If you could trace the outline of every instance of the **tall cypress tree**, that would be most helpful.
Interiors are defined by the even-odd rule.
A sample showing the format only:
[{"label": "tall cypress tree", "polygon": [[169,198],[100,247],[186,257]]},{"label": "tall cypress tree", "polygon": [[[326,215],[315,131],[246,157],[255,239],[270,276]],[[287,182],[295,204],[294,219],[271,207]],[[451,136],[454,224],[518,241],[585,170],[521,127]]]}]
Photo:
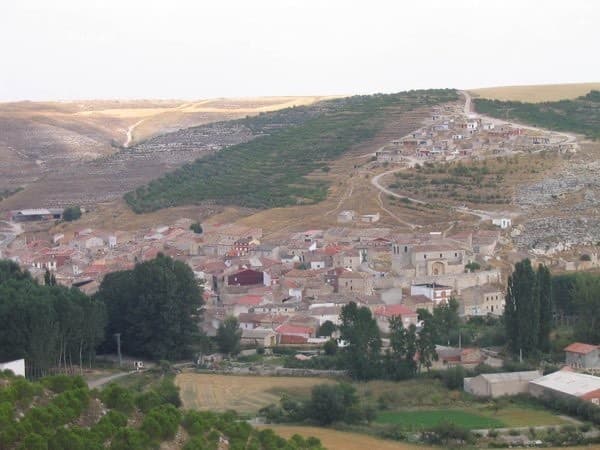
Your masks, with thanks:
[{"label": "tall cypress tree", "polygon": [[515,269],[508,282],[505,312],[505,319],[510,349],[514,354],[522,350],[525,355],[529,355],[538,350],[540,314],[540,302],[537,276],[528,258],[515,265]]},{"label": "tall cypress tree", "polygon": [[552,279],[549,269],[544,265],[539,265],[537,273],[537,278],[539,293],[539,306],[540,310],[539,329],[539,348],[544,352],[550,351],[550,332],[552,328],[553,311],[552,298]]}]

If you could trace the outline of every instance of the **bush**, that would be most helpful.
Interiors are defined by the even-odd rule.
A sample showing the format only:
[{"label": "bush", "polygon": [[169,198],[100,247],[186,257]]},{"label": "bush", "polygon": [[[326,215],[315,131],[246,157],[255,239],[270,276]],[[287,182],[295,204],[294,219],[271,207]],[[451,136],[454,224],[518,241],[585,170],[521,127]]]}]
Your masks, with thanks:
[{"label": "bush", "polygon": [[442,380],[444,384],[448,389],[453,390],[459,389],[463,387],[464,381],[466,374],[465,368],[459,365],[448,369],[442,373]]},{"label": "bush", "polygon": [[83,378],[78,376],[76,377],[64,375],[47,376],[42,380],[42,384],[47,388],[56,393],[61,393],[70,390],[79,388],[83,388],[87,386]]},{"label": "bush", "polygon": [[70,206],[66,208],[65,208],[63,212],[63,219],[66,221],[74,221],[80,218],[82,213],[81,214],[81,210],[79,206]]},{"label": "bush", "polygon": [[443,445],[447,447],[454,443],[461,444],[472,444],[475,440],[474,435],[467,429],[448,422],[443,422],[423,433],[424,440],[430,443],[438,445]]},{"label": "bush", "polygon": [[132,392],[118,385],[111,383],[105,388],[101,392],[100,398],[108,408],[115,409],[123,413],[128,414],[134,409],[135,402]]},{"label": "bush", "polygon": [[190,225],[190,230],[197,234],[201,234],[203,233],[203,229],[200,223],[199,222],[195,222]]},{"label": "bush", "polygon": [[332,356],[336,354],[338,349],[338,345],[336,340],[334,339],[330,339],[324,344],[323,348],[326,355]]}]

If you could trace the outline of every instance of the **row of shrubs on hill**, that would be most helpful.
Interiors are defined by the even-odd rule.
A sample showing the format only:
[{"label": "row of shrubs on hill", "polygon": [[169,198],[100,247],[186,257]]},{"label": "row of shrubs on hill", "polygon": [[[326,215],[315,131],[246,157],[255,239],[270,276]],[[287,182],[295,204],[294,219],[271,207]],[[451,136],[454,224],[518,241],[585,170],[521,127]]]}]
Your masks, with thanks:
[{"label": "row of shrubs on hill", "polygon": [[[178,407],[180,403],[178,390],[167,377],[155,388],[138,394],[114,384],[101,391],[90,391],[81,377],[56,376],[44,378],[37,382],[29,382],[22,378],[15,378],[9,373],[1,373],[0,378],[0,449],[45,450],[99,450],[107,448],[118,450],[137,450],[159,448],[161,442],[173,439],[182,425],[191,437],[184,446],[184,450],[217,449],[220,442],[228,441],[230,449],[243,448],[261,450],[281,449],[292,450],[319,450],[323,448],[318,440],[313,438],[306,439],[296,436],[288,441],[276,435],[270,430],[258,431],[232,413],[222,414],[207,412],[199,413],[191,411],[184,414]],[[100,400],[108,411],[98,420],[84,425],[93,399]],[[129,425],[133,417],[140,426]]]},{"label": "row of shrubs on hill", "polygon": [[300,108],[264,114],[258,118],[249,118],[242,121],[246,126],[266,133],[270,122],[281,126],[278,130],[243,144],[238,144],[184,166],[125,195],[125,199],[135,212],[144,212],[184,204],[194,204],[205,201],[256,208],[279,207],[303,203],[313,203],[323,200],[327,194],[328,184],[321,180],[309,180],[305,176],[316,170],[328,168],[327,162],[339,157],[353,146],[372,138],[383,125],[387,107],[398,107],[408,111],[423,106],[446,102],[457,99],[456,90],[432,90],[386,95],[360,96],[318,104],[306,108],[319,109],[319,114],[310,116],[298,125],[286,126],[282,122],[282,114],[297,115]]},{"label": "row of shrubs on hill", "polygon": [[504,101],[484,99],[475,99],[476,110],[484,114],[504,119],[514,119],[544,128],[562,131],[569,131],[582,134],[593,139],[600,139],[600,91],[591,91],[587,95],[571,100],[564,100],[552,102],[534,103],[526,103],[514,101]]}]

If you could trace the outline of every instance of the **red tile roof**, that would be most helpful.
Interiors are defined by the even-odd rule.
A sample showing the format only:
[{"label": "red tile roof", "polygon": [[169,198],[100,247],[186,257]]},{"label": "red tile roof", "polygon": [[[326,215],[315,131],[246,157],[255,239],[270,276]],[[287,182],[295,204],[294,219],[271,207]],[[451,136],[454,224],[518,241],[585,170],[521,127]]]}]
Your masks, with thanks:
[{"label": "red tile roof", "polygon": [[238,305],[256,306],[263,302],[263,297],[258,295],[247,295],[237,299],[234,303]]},{"label": "red tile roof", "polygon": [[397,305],[388,305],[380,307],[375,310],[375,315],[380,316],[388,317],[397,316],[417,316],[417,313],[404,305],[399,304]]},{"label": "red tile roof", "polygon": [[600,348],[599,346],[582,343],[572,343],[564,349],[564,351],[574,353],[587,354],[599,348]]},{"label": "red tile roof", "polygon": [[280,336],[280,344],[288,345],[299,344],[303,344],[307,343],[308,340],[309,339],[303,336],[291,335],[285,335],[285,334]]},{"label": "red tile roof", "polygon": [[305,334],[309,335],[313,333],[314,329],[311,327],[302,326],[289,324],[284,324],[277,327],[275,331],[280,334],[284,335],[289,334],[297,335],[301,334]]}]

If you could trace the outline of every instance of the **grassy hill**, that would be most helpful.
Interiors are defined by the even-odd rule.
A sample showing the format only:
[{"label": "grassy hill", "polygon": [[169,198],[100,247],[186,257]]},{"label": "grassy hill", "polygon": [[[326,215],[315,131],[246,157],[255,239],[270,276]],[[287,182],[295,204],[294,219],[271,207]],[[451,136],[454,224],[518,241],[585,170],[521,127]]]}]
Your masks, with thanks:
[{"label": "grassy hill", "polygon": [[564,100],[552,102],[532,103],[526,103],[515,101],[504,101],[484,99],[475,99],[475,106],[477,111],[484,114],[504,119],[519,121],[541,127],[561,131],[569,131],[582,134],[589,138],[596,139],[600,138],[600,91],[596,90],[572,100]]},{"label": "grassy hill", "polygon": [[37,382],[30,382],[20,377],[14,377],[9,373],[0,373],[0,449],[55,450],[144,450],[151,449],[190,450],[228,448],[234,449],[243,448],[259,450],[323,450],[319,439],[296,436],[288,440],[280,437],[268,429],[259,431],[237,417],[234,412],[220,414],[209,412],[182,411],[179,407],[180,402],[177,390],[168,377],[152,389],[141,392],[135,392],[117,385],[110,385],[101,391],[90,391],[81,377],[56,376],[44,378]]},{"label": "grassy hill", "polygon": [[186,165],[163,177],[125,195],[127,202],[135,212],[147,212],[167,207],[211,201],[220,204],[259,208],[267,208],[319,202],[327,196],[328,184],[318,177],[306,178],[310,174],[320,169],[324,172],[328,172],[328,162],[338,158],[351,148],[372,138],[382,128],[387,111],[395,107],[408,111],[424,106],[429,106],[458,99],[454,90],[425,90],[386,95],[358,96],[332,100],[305,107],[291,108],[274,113],[268,113],[239,121],[239,125],[265,135],[246,143],[235,145]]}]

